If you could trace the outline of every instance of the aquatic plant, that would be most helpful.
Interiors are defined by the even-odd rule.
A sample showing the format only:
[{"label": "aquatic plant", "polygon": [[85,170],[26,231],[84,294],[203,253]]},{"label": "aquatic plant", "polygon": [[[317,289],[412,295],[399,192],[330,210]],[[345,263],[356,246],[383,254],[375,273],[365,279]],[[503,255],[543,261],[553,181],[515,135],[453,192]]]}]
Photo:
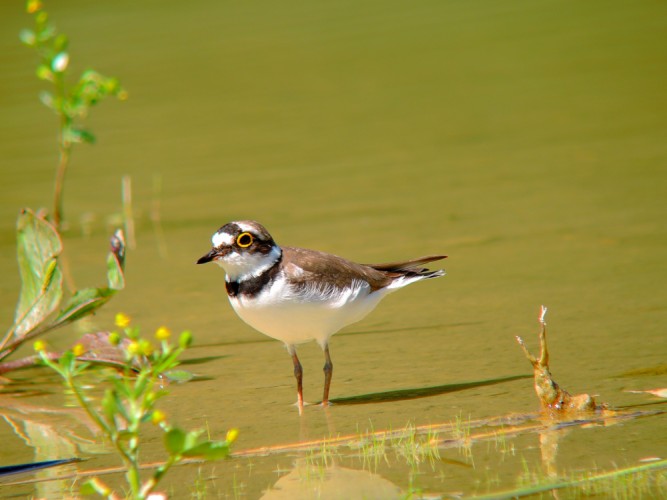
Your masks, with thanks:
[{"label": "aquatic plant", "polygon": [[72,290],[73,284],[68,287],[72,293],[66,299],[62,266],[60,262],[63,246],[60,230],[63,208],[63,184],[73,145],[82,142],[94,142],[94,135],[82,125],[91,108],[107,96],[115,96],[123,100],[127,95],[115,78],[106,77],[93,70],[85,70],[76,83],[71,85],[67,78],[70,65],[67,36],[57,32],[40,0],[26,0],[26,10],[34,19],[34,28],[21,30],[19,37],[23,43],[35,49],[40,59],[36,73],[38,78],[52,84],[52,91],[43,90],[40,96],[41,101],[59,116],[58,142],[59,156],[55,182],[53,215],[49,220],[46,212],[24,209],[20,212],[17,223],[17,254],[22,285],[13,324],[0,341],[0,373],[33,364],[37,358],[30,357],[10,362],[2,362],[26,342],[55,329],[78,320],[92,313],[109,300],[116,292],[124,287],[125,237],[119,229],[111,239],[111,252],[107,259],[107,286]]},{"label": "aquatic plant", "polygon": [[[234,428],[228,432],[225,440],[216,441],[201,437],[205,430],[186,431],[170,423],[166,414],[156,407],[158,400],[169,393],[162,386],[178,364],[180,356],[192,343],[192,334],[187,331],[181,332],[176,345],[170,342],[171,332],[165,327],[157,328],[154,341],[141,337],[139,328],[132,326],[129,317],[119,313],[116,317],[116,325],[119,329],[108,336],[109,345],[115,347],[124,360],[123,370],[108,373],[101,381],[104,391],[100,409],[87,394],[86,386],[81,382],[81,376],[90,367],[90,362],[80,361],[89,348],[81,342],[55,360],[49,354],[43,341],[37,341],[34,346],[42,362],[61,376],[67,389],[73,394],[78,404],[105,438],[112,443],[126,470],[127,487],[133,499],[145,499],[152,493],[170,468],[186,459],[214,460],[228,456],[230,444],[236,439],[238,432]],[[163,430],[163,445],[168,458],[147,478],[142,480],[140,469],[140,453],[142,441],[142,426],[150,423]],[[107,498],[120,498],[109,486],[96,477],[87,481],[82,487],[82,493],[96,493]]]},{"label": "aquatic plant", "polygon": [[40,59],[36,74],[39,79],[52,84],[52,91],[45,90],[40,93],[40,101],[59,117],[58,140],[59,157],[55,179],[52,221],[56,229],[60,229],[63,212],[63,192],[64,182],[74,144],[86,142],[93,143],[95,138],[91,131],[83,126],[83,121],[88,115],[92,107],[108,96],[114,96],[122,100],[127,99],[127,93],[116,78],[107,77],[92,69],[85,70],[74,85],[68,82],[68,72],[70,68],[69,40],[66,35],[58,33],[54,25],[50,22],[48,13],[44,10],[42,0],[26,0],[26,10],[34,19],[34,28],[21,30],[19,37],[24,44],[35,49]]},{"label": "aquatic plant", "polygon": [[118,291],[124,288],[125,283],[124,274],[125,245],[122,231],[118,230],[111,239],[111,250],[107,258],[107,286],[86,288],[77,291],[65,298],[62,267],[59,258],[62,251],[62,241],[56,228],[41,214],[24,209],[19,216],[17,226],[17,257],[22,285],[13,323],[0,342],[0,373],[2,373],[34,363],[36,358],[32,357],[5,363],[1,362],[25,343],[58,328],[76,321],[94,312],[103,305]]}]

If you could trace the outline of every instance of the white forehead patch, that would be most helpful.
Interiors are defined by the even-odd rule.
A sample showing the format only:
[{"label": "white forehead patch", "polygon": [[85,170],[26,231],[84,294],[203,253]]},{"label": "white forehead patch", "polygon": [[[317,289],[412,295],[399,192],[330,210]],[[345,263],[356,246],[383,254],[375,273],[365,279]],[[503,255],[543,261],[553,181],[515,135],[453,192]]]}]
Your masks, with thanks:
[{"label": "white forehead patch", "polygon": [[233,237],[231,234],[224,232],[217,232],[212,236],[212,240],[213,247],[228,246],[232,245],[233,241]]},{"label": "white forehead patch", "polygon": [[254,234],[257,230],[257,227],[251,224],[247,224],[242,222],[235,222],[241,230],[243,232],[250,232]]}]

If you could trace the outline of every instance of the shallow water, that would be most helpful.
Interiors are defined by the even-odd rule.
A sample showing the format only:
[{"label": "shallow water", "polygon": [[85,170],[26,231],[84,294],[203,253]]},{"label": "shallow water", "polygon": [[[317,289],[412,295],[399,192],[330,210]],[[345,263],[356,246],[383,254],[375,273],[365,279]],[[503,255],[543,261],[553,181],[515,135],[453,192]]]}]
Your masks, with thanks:
[{"label": "shallow water", "polygon": [[[67,260],[79,286],[102,283],[110,224],[120,211],[120,177],[131,175],[138,246],[128,254],[127,288],[83,328],[110,329],[114,313],[122,309],[147,330],[166,324],[175,330],[192,329],[196,342],[188,357],[214,359],[190,366],[203,380],[173,387],[164,409],[184,426],[206,426],[214,437],[239,426],[238,450],[365,431],[535,412],[530,367],[513,339],[519,334],[536,351],[539,304],[548,304],[552,373],[571,392],[590,392],[617,407],[665,408],[658,398],[624,391],[666,387],[664,371],[623,373],[661,366],[665,363],[667,212],[666,6],[655,2],[467,3],[340,2],[326,6],[294,1],[279,3],[167,2],[56,2],[46,5],[58,27],[69,35],[75,71],[89,65],[121,79],[131,96],[127,102],[104,102],[89,118],[99,143],[76,148],[65,191]],[[367,319],[336,334],[331,343],[334,372],[331,408],[310,407],[298,418],[290,359],[280,344],[258,334],[238,320],[224,298],[223,272],[193,263],[208,250],[210,235],[224,222],[241,218],[260,219],[279,243],[321,249],[363,262],[391,261],[433,253],[447,253],[447,277],[418,284],[387,298]],[[28,21],[18,2],[0,5],[0,154],[4,161],[0,170],[0,320],[10,325],[19,284],[14,255],[14,226],[19,207],[50,206],[55,160],[54,119],[35,97],[42,86],[34,77],[35,58],[16,38]],[[15,373],[2,398],[4,423],[0,422],[0,465],[75,455],[95,458],[75,466],[83,470],[117,465],[83,429],[57,440],[67,418],[57,380],[38,369]],[[524,459],[534,468],[540,465],[537,436],[528,434],[517,439],[512,460],[487,443],[473,446],[473,459],[447,449],[435,470],[428,466],[411,479],[411,467],[398,460],[371,472],[380,489],[391,483],[403,492],[416,485],[428,492],[468,494],[515,486]],[[666,453],[665,417],[653,416],[615,426],[574,429],[562,440],[557,460],[559,471],[614,468]],[[209,495],[257,497],[296,466],[296,454],[240,459],[203,469]],[[305,399],[316,403],[321,396],[323,355],[315,344],[301,347]],[[177,471],[167,486],[182,494],[194,490],[195,466]],[[56,495],[63,482],[2,488],[11,493]],[[73,328],[58,332],[49,342],[56,348],[72,344],[80,332]],[[353,471],[368,470],[346,457],[342,481],[362,484]],[[156,231],[149,216],[158,210],[162,231]],[[61,447],[44,448],[44,436]],[[157,444],[147,454],[158,459]]]}]

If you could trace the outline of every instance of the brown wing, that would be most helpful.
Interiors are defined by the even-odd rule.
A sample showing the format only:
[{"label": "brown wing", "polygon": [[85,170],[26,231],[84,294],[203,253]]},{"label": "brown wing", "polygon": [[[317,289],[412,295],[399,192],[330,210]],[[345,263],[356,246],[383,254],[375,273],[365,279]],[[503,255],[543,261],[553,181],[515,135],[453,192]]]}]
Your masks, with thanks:
[{"label": "brown wing", "polygon": [[350,286],[356,280],[365,280],[370,284],[372,291],[388,286],[397,275],[387,270],[377,269],[371,266],[355,263],[346,259],[330,254],[313,250],[293,247],[283,247],[283,263],[289,271],[291,266],[295,266],[295,272],[290,272],[290,279],[304,284],[318,282],[324,287],[331,285],[342,287]]},{"label": "brown wing", "polygon": [[318,282],[324,287],[331,285],[342,287],[350,286],[354,280],[363,280],[368,282],[372,291],[386,287],[394,280],[402,276],[420,275],[426,277],[434,277],[443,275],[443,271],[430,271],[420,265],[442,259],[446,256],[429,256],[407,261],[375,265],[359,264],[331,254],[307,249],[292,247],[283,247],[283,263],[289,269],[290,265],[300,268],[295,272],[291,273],[291,279],[302,284]]}]

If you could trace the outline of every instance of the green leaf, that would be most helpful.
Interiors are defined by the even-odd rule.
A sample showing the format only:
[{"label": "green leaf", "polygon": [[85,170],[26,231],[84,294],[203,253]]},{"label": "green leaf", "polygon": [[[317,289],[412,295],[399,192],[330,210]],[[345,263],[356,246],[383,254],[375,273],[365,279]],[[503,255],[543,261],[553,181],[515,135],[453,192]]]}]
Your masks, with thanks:
[{"label": "green leaf", "polygon": [[92,144],[95,142],[95,136],[90,132],[85,130],[72,127],[66,127],[63,131],[63,138],[66,142],[73,143],[82,143],[84,142]]},{"label": "green leaf", "polygon": [[[102,401],[102,407],[109,423],[112,427],[116,425],[114,422],[116,417],[122,417],[126,422],[130,422],[130,416],[125,408],[125,404],[118,391],[118,387],[115,383],[116,390],[112,390],[108,389],[104,394],[104,398]],[[128,398],[125,394],[123,397]]]},{"label": "green leaf", "polygon": [[103,497],[110,498],[112,492],[110,488],[98,478],[92,478],[81,485],[80,492],[83,495],[92,495],[97,494]]},{"label": "green leaf", "polygon": [[129,441],[138,437],[138,433],[133,431],[127,430],[121,430],[117,432],[116,436],[118,441],[123,442],[129,442]]},{"label": "green leaf", "polygon": [[115,378],[111,381],[114,387],[114,390],[118,397],[128,399],[131,395],[132,391],[130,386],[125,379],[121,378]]},{"label": "green leaf", "polygon": [[193,379],[194,375],[190,372],[186,370],[170,370],[163,373],[163,374],[169,381],[174,382],[182,383],[187,382]]},{"label": "green leaf", "polygon": [[118,410],[116,399],[113,392],[109,389],[107,389],[103,397],[102,402],[102,409],[107,420],[111,425],[115,422],[114,418]]},{"label": "green leaf", "polygon": [[75,370],[74,370],[72,375],[77,376],[83,373],[90,367],[92,363],[86,362],[80,362],[75,365]]},{"label": "green leaf", "polygon": [[229,446],[226,442],[214,441],[206,441],[184,451],[183,454],[184,457],[201,458],[207,460],[215,460],[227,457],[229,454]]},{"label": "green leaf", "polygon": [[196,429],[188,432],[186,436],[184,448],[185,450],[193,448],[197,445],[199,437],[203,432],[203,429]]},{"label": "green leaf", "polygon": [[19,38],[21,42],[28,46],[34,46],[36,41],[36,37],[34,32],[32,30],[26,29],[22,29],[19,34]]},{"label": "green leaf", "polygon": [[72,351],[65,351],[59,359],[59,364],[64,374],[71,374],[75,365],[75,357]]},{"label": "green leaf", "polygon": [[48,91],[43,91],[39,93],[39,98],[42,103],[47,107],[51,109],[55,109],[55,101],[54,97],[52,93]]},{"label": "green leaf", "polygon": [[49,66],[43,64],[39,66],[38,67],[36,71],[36,75],[40,80],[44,80],[49,81],[53,80],[53,74]]},{"label": "green leaf", "polygon": [[153,361],[153,369],[156,374],[161,375],[179,365],[178,357],[183,350],[176,350],[166,355],[160,356]]},{"label": "green leaf", "polygon": [[76,292],[67,302],[53,323],[56,325],[61,325],[75,321],[90,314],[107,302],[116,291],[106,288],[87,288]]},{"label": "green leaf", "polygon": [[189,347],[192,345],[193,337],[191,332],[189,331],[185,331],[180,334],[179,341],[179,343],[180,347],[184,348],[184,349]]},{"label": "green leaf", "polygon": [[67,302],[53,323],[58,326],[75,321],[85,316],[90,314],[103,305],[119,290],[125,287],[123,268],[125,253],[125,248],[122,231],[118,229],[111,239],[111,251],[107,259],[107,278],[109,287],[89,288],[77,291]]},{"label": "green leaf", "polygon": [[186,444],[186,436],[185,432],[177,428],[173,428],[166,432],[165,437],[165,447],[170,454],[174,455],[178,455],[182,454],[185,448]]},{"label": "green leaf", "polygon": [[19,216],[17,226],[17,256],[22,286],[15,316],[15,322],[13,329],[15,337],[21,338],[42,324],[46,319],[58,306],[62,298],[62,273],[56,259],[62,250],[61,240],[56,230],[49,222],[26,208]]},{"label": "green leaf", "polygon": [[64,34],[60,34],[55,37],[53,45],[54,50],[58,52],[61,52],[66,50],[69,44],[69,42],[68,37]]},{"label": "green leaf", "polygon": [[84,496],[88,496],[97,494],[98,492],[97,490],[91,482],[90,480],[82,484],[79,490],[79,493]]}]

